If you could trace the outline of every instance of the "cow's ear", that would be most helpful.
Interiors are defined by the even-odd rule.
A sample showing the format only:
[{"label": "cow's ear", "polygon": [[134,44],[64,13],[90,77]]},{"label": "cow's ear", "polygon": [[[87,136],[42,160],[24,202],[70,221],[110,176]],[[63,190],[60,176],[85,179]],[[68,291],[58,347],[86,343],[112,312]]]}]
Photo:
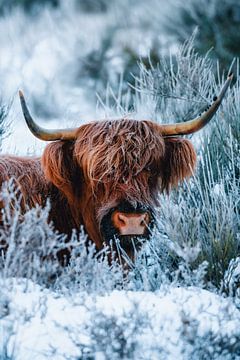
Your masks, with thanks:
[{"label": "cow's ear", "polygon": [[178,138],[165,138],[165,155],[163,161],[161,165],[161,174],[160,178],[162,191],[168,191],[173,187],[177,187],[178,183],[191,176],[195,168],[196,162],[196,153],[190,141],[186,139]]},{"label": "cow's ear", "polygon": [[53,143],[48,144],[44,151],[42,158],[42,165],[44,173],[47,179],[55,185],[71,202],[74,198],[74,184],[76,184],[77,171],[77,167],[75,162],[73,158],[73,147],[72,143],[62,141],[52,142]]}]

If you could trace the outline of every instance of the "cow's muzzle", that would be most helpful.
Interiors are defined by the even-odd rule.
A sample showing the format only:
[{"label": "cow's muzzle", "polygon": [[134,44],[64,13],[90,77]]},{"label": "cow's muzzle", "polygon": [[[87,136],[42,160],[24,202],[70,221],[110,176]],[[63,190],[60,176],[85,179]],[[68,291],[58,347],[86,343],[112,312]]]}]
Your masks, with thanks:
[{"label": "cow's muzzle", "polygon": [[103,218],[101,222],[101,232],[104,240],[108,243],[113,240],[113,244],[119,244],[122,249],[129,253],[140,249],[144,242],[150,238],[153,226],[154,226],[154,214],[151,208],[140,204],[134,207],[128,203],[129,202],[124,201],[114,208],[111,209]]}]

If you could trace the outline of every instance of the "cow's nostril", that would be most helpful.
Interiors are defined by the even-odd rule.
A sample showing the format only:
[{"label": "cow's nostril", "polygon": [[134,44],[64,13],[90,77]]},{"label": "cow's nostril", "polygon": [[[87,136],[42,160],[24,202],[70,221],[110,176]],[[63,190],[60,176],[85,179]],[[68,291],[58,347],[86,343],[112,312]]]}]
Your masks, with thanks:
[{"label": "cow's nostril", "polygon": [[147,213],[124,213],[119,211],[115,211],[112,215],[112,221],[113,225],[120,235],[144,235],[148,225],[149,221],[149,214]]},{"label": "cow's nostril", "polygon": [[127,224],[126,223],[125,219],[123,215],[119,213],[118,215],[117,213],[118,221],[123,225]]}]

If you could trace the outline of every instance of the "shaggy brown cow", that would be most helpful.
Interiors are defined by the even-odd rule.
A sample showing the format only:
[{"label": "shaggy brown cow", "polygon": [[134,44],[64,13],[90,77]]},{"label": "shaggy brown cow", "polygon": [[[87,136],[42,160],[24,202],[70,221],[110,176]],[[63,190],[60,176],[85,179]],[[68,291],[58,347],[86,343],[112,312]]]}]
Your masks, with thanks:
[{"label": "shaggy brown cow", "polygon": [[158,202],[158,193],[167,191],[192,174],[196,161],[196,154],[190,141],[179,137],[179,135],[190,134],[200,129],[207,124],[217,110],[233,77],[229,76],[220,94],[209,108],[199,117],[188,122],[169,125],[161,125],[145,120],[138,121],[129,119],[109,120],[94,122],[81,126],[75,129],[57,130],[46,130],[38,126],[33,120],[29,113],[22,92],[20,98],[25,119],[30,129],[36,137],[48,141],[52,141],[46,148],[41,158],[5,156],[0,157],[0,184],[13,176],[19,185],[23,196],[23,208],[32,207],[36,204],[44,205],[48,197],[51,202],[50,219],[61,233],[71,234],[72,229],[79,229],[82,224],[90,238],[95,242],[97,249],[101,249],[104,241],[108,241],[116,235],[120,240],[121,247],[132,257],[133,245],[137,247],[142,242],[138,239],[147,239],[151,228],[154,223],[154,209]]}]

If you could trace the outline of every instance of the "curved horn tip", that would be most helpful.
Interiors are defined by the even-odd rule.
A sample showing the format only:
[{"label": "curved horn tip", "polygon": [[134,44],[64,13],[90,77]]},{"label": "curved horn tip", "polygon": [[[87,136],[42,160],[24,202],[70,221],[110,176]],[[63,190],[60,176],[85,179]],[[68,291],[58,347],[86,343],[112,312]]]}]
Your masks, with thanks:
[{"label": "curved horn tip", "polygon": [[19,97],[22,98],[24,98],[24,94],[23,94],[22,90],[18,90],[20,91],[17,93],[19,93]]}]

